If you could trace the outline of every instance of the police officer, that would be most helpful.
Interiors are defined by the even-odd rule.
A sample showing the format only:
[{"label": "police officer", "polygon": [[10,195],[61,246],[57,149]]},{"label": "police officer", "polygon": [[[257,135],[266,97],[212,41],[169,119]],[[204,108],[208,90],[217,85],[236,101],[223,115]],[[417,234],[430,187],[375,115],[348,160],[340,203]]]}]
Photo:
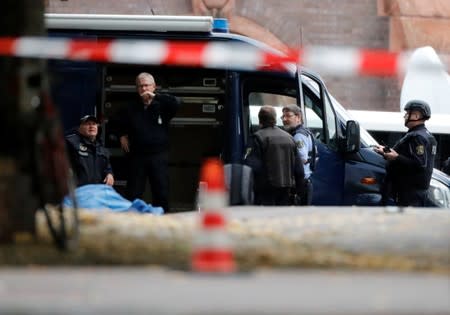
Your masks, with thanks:
[{"label": "police officer", "polygon": [[314,137],[309,129],[303,126],[303,118],[301,110],[299,106],[293,104],[285,106],[282,110],[283,114],[281,118],[284,126],[284,129],[293,135],[304,169],[304,180],[300,183],[297,184],[298,199],[296,203],[300,205],[312,205],[313,185],[311,176],[315,166],[317,153]]},{"label": "police officer", "polygon": [[435,139],[431,133],[427,130],[424,123],[431,117],[431,111],[429,106],[426,102],[418,100],[412,100],[405,105],[404,109],[406,112],[404,117],[405,121],[405,126],[408,127],[408,131],[404,137],[399,140],[392,149],[385,146],[379,146],[375,148],[376,152],[382,154],[387,161],[383,195],[383,202],[385,205],[390,197],[400,206],[412,206],[421,207],[426,206],[426,198],[434,165],[434,160],[436,153],[437,144]]},{"label": "police officer", "polygon": [[108,151],[97,138],[98,132],[98,122],[95,116],[87,115],[80,119],[80,124],[78,130],[74,133],[66,136],[66,144],[68,153],[77,181],[78,186],[89,184],[98,184],[103,183],[112,186],[114,183],[114,179],[112,170],[109,159],[109,153]]},{"label": "police officer", "polygon": [[136,76],[136,88],[140,99],[126,107],[121,117],[122,127],[120,135],[120,141],[122,149],[129,154],[129,171],[127,183],[127,199],[132,200],[138,198],[142,199],[145,187],[147,177],[151,187],[153,205],[162,207],[166,213],[170,212],[169,205],[169,174],[168,169],[169,125],[170,121],[175,115],[180,104],[179,100],[174,95],[155,93],[156,85],[152,75],[144,72]]},{"label": "police officer", "polygon": [[245,159],[245,163],[251,167],[254,173],[254,181],[255,203],[259,205],[289,205],[291,191],[294,187],[297,180],[302,180],[304,176],[303,170],[293,137],[288,133],[275,125],[276,121],[276,111],[272,106],[266,105],[261,107],[258,115],[260,127],[258,131],[253,134],[252,141]]}]

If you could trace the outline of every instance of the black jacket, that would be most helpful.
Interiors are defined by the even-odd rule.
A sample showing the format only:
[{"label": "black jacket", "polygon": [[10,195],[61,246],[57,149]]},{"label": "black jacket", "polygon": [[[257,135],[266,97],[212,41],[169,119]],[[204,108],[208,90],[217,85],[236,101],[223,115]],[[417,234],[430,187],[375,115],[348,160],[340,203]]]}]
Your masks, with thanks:
[{"label": "black jacket", "polygon": [[419,190],[426,190],[429,186],[432,174],[437,145],[435,138],[431,135],[423,124],[412,128],[405,135],[393,148],[399,155],[397,159],[388,162],[386,167],[387,173],[387,178],[392,185],[391,189],[395,192],[399,192]]},{"label": "black jacket", "polygon": [[77,179],[77,185],[79,186],[89,184],[97,184],[102,183],[107,174],[112,174],[112,170],[109,159],[109,151],[103,146],[101,142],[97,140],[93,142],[77,133],[66,136],[66,144],[69,157],[73,169]]},{"label": "black jacket", "polygon": [[251,167],[255,175],[255,190],[268,186],[277,187],[295,187],[296,183],[302,182],[304,175],[304,171],[302,166],[294,139],[290,134],[277,127],[267,127],[259,130],[254,134],[245,163]]},{"label": "black jacket", "polygon": [[120,118],[121,122],[121,129],[119,136],[128,135],[130,149],[130,153],[153,153],[167,151],[169,142],[168,137],[169,125],[170,121],[175,115],[180,104],[179,100],[174,96],[166,94],[156,94],[151,104],[145,109],[140,99],[126,107]]}]

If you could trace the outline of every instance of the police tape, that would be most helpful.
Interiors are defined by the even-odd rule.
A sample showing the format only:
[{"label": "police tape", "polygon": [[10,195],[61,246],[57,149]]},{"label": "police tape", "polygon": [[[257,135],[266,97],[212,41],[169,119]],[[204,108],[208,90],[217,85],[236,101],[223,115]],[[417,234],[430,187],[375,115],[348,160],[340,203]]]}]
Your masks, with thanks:
[{"label": "police tape", "polygon": [[[40,37],[22,37],[16,38],[0,37],[0,55],[30,58],[59,59],[71,60],[134,64],[185,66],[253,71],[262,70],[284,70],[295,64],[309,68],[319,73],[340,76],[393,76],[405,74],[410,54],[403,52],[398,53],[382,50],[373,50],[344,47],[314,46],[291,50],[286,54],[281,54],[274,50],[260,48],[239,42],[172,41],[148,40],[87,40]],[[432,69],[446,69],[441,63],[423,63],[414,65],[426,71]]]}]

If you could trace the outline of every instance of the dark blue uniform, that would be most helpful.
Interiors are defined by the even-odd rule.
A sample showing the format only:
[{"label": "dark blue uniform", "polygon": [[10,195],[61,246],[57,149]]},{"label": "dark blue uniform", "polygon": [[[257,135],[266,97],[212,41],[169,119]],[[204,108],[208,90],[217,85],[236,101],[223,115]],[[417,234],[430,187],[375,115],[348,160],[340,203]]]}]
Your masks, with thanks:
[{"label": "dark blue uniform", "polygon": [[109,152],[102,144],[102,143],[96,140],[93,142],[77,133],[76,133],[66,136],[66,144],[71,164],[77,179],[77,185],[79,186],[89,184],[98,184],[103,182],[107,174],[112,174],[112,170],[109,159]]},{"label": "dark blue uniform", "polygon": [[169,136],[169,125],[170,121],[175,115],[180,104],[179,100],[175,96],[164,94],[156,94],[150,105],[146,109],[140,99],[126,108],[121,117],[122,126],[121,135],[128,135],[130,152],[129,157],[129,171],[127,183],[127,199],[132,200],[138,198],[142,198],[145,188],[145,183],[147,177],[150,184],[154,206],[160,206],[164,208],[165,212],[170,212],[169,205],[169,183],[168,160]]},{"label": "dark blue uniform", "polygon": [[421,207],[426,206],[426,196],[429,186],[432,174],[437,145],[436,140],[423,124],[411,128],[406,134],[393,148],[399,155],[396,159],[387,163],[384,196],[385,203],[388,197],[392,197],[399,206],[414,206]]}]

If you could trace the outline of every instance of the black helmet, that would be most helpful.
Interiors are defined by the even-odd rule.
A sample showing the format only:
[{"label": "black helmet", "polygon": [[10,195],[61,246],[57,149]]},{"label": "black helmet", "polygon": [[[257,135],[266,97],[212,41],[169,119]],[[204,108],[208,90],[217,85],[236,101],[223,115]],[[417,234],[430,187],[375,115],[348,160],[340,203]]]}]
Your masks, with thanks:
[{"label": "black helmet", "polygon": [[411,100],[405,105],[404,110],[407,111],[417,110],[421,112],[425,120],[429,119],[431,116],[431,110],[429,106],[426,102],[419,100]]}]

